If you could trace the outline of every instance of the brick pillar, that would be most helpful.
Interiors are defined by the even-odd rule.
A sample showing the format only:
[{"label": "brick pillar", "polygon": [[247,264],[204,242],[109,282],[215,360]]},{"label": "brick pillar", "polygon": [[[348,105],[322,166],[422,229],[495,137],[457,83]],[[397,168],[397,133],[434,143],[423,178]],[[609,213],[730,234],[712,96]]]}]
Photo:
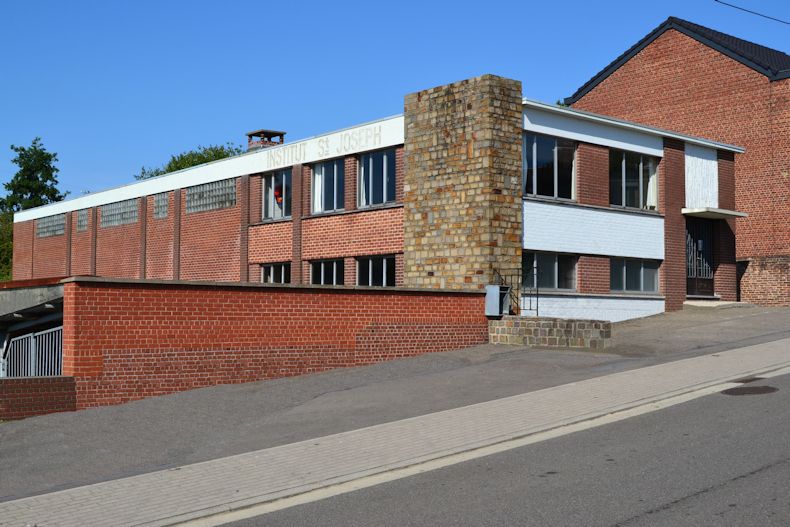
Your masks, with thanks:
[{"label": "brick pillar", "polygon": [[[686,296],[686,220],[680,211],[685,205],[685,149],[683,141],[672,139],[664,139],[664,156],[659,166],[659,209],[665,218],[665,257],[661,267],[660,276],[661,290],[665,297],[667,311],[682,309]],[[666,189],[673,189],[669,193]]]},{"label": "brick pillar", "polygon": [[[738,297],[738,288],[736,254],[736,220],[716,220],[714,227],[714,291],[722,300],[735,301]],[[735,162],[734,153],[718,150],[718,168],[719,208],[735,210]]]},{"label": "brick pillar", "polygon": [[301,255],[302,219],[305,201],[304,196],[306,192],[304,183],[305,181],[305,174],[308,170],[300,164],[292,166],[292,196],[291,200],[292,214],[292,249],[291,272],[291,283],[296,284],[303,284],[302,259]]},{"label": "brick pillar", "polygon": [[97,244],[98,215],[99,215],[97,206],[90,209],[89,221],[90,225],[90,275],[96,276]]},{"label": "brick pillar", "polygon": [[147,230],[148,208],[148,196],[144,196],[139,200],[140,214],[140,250],[139,273],[139,278],[144,279],[146,278],[147,252]]},{"label": "brick pillar", "polygon": [[172,254],[173,258],[172,271],[172,280],[180,280],[180,244],[181,222],[182,196],[182,189],[177,189],[173,191],[173,249]]},{"label": "brick pillar", "polygon": [[[578,203],[609,207],[609,148],[585,143],[579,143],[576,152],[576,183],[577,187],[576,192]],[[583,174],[583,177],[578,177],[578,174]]]},{"label": "brick pillar", "polygon": [[491,75],[479,77],[407,95],[405,99],[404,196],[404,286],[454,289],[481,288],[492,282],[494,268],[508,274],[521,272],[522,205],[521,201],[522,95],[520,82]]},{"label": "brick pillar", "polygon": [[344,178],[345,182],[344,191],[344,208],[346,211],[357,210],[357,204],[358,158],[355,156],[347,156],[344,160]]},{"label": "brick pillar", "polygon": [[577,271],[577,289],[579,293],[600,294],[608,294],[611,292],[610,277],[610,258],[598,256],[580,256],[578,260]]},{"label": "brick pillar", "polygon": [[239,262],[240,282],[249,282],[249,259],[248,255],[250,215],[250,175],[244,175],[239,178],[238,186],[239,188],[239,215],[240,219],[239,232],[240,239]]},{"label": "brick pillar", "polygon": [[65,242],[66,246],[65,263],[65,275],[70,276],[72,272],[72,226],[73,212],[67,212],[65,215],[65,232],[66,238]]}]

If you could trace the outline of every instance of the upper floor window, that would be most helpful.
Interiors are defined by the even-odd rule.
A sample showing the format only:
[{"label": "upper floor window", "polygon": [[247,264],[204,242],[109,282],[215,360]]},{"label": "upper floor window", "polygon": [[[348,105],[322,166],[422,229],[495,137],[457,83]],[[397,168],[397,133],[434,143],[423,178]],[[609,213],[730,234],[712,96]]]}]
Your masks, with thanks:
[{"label": "upper floor window", "polygon": [[51,216],[45,217],[36,220],[36,233],[39,238],[63,235],[65,232],[65,214],[59,214]]},{"label": "upper floor window", "polygon": [[361,155],[359,166],[358,201],[358,206],[363,207],[395,201],[396,175],[395,148]]},{"label": "upper floor window", "polygon": [[135,198],[100,206],[100,224],[101,228],[123,225],[137,222],[138,218],[138,200]]},{"label": "upper floor window", "polygon": [[615,258],[610,258],[610,286],[612,291],[640,292],[653,293],[658,292],[658,271],[660,263],[656,261]]},{"label": "upper floor window", "polygon": [[344,194],[345,190],[344,179],[344,159],[340,158],[313,165],[312,192],[312,212],[317,213],[338,210],[344,209]]},{"label": "upper floor window", "polygon": [[656,172],[657,162],[656,158],[642,154],[611,149],[609,156],[609,179],[610,201],[611,205],[652,210],[657,209],[658,191],[658,181]]},{"label": "upper floor window", "polygon": [[523,168],[523,190],[525,195],[533,195],[565,199],[574,199],[574,192],[575,155],[576,147],[575,142],[566,139],[540,135],[525,134],[524,139]]},{"label": "upper floor window", "polygon": [[186,212],[189,213],[232,207],[236,205],[236,179],[224,179],[226,180],[217,181],[191,187],[186,189]]},{"label": "upper floor window", "polygon": [[357,258],[357,285],[364,286],[395,286],[396,279],[395,264],[395,256],[383,256],[361,257]]},{"label": "upper floor window", "polygon": [[264,176],[263,181],[263,219],[273,219],[286,218],[291,216],[291,192],[292,170],[289,168]]},{"label": "upper floor window", "polygon": [[534,252],[522,252],[522,285],[527,288],[576,290],[576,276],[577,256],[565,254]]},{"label": "upper floor window", "polygon": [[311,283],[317,285],[344,285],[344,260],[340,259],[334,260],[325,260],[315,261],[311,263]]}]

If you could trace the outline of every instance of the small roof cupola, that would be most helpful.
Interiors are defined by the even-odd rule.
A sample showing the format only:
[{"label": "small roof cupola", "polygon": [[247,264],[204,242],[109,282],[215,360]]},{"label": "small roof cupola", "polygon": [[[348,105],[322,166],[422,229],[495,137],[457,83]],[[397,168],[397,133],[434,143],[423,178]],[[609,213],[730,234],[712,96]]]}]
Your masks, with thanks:
[{"label": "small roof cupola", "polygon": [[286,132],[266,129],[261,129],[246,133],[248,140],[248,151],[280,145],[284,143],[284,137]]}]

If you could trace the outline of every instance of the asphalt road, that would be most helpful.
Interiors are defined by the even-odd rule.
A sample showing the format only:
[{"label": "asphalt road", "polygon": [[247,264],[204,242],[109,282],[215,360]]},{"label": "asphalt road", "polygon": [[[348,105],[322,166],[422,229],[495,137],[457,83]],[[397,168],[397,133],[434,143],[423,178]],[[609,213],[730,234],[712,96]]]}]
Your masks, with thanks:
[{"label": "asphalt road", "polygon": [[790,525],[790,386],[790,375],[746,385],[777,387],[776,393],[746,396],[712,395],[656,412],[457,465],[235,523],[232,527],[341,525],[346,526],[472,525],[477,526],[784,526]]}]

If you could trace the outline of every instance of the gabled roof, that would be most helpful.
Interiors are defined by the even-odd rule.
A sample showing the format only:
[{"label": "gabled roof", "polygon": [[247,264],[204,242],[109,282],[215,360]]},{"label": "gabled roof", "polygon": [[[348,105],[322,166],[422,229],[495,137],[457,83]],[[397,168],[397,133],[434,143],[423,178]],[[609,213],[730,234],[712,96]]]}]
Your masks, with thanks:
[{"label": "gabled roof", "polygon": [[675,17],[669,18],[589,80],[572,95],[564,100],[564,104],[572,104],[577,101],[634,56],[666,31],[672,29],[676,30],[718,51],[766,76],[771,80],[790,78],[790,55],[780,51],[757,44]]}]

